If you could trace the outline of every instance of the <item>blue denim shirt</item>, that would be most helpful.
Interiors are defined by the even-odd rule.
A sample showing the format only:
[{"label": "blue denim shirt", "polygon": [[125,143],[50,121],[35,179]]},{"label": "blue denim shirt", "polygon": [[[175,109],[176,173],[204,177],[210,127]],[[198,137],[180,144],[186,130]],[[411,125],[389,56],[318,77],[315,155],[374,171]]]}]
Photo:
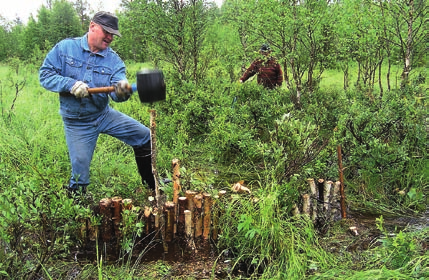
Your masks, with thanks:
[{"label": "blue denim shirt", "polygon": [[[50,91],[60,93],[69,93],[76,81],[82,81],[90,87],[101,87],[110,86],[121,80],[126,80],[125,65],[120,58],[110,47],[97,53],[92,53],[89,48],[87,34],[82,37],[66,39],[59,42],[47,55],[39,71],[39,79],[42,86]],[[120,99],[113,93],[91,94],[89,98],[77,98],[73,96],[66,96],[60,95],[60,113],[63,117],[84,119],[97,117],[109,108],[109,95],[115,102],[121,102],[129,99]]]}]

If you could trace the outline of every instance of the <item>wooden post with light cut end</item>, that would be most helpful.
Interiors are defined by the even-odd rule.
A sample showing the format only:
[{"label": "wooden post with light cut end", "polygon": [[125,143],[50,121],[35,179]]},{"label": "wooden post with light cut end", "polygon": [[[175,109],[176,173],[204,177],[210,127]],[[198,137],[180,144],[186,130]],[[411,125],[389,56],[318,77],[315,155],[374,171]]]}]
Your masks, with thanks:
[{"label": "wooden post with light cut end", "polygon": [[[194,198],[197,194],[197,192],[189,190],[188,189],[185,193],[187,200],[188,204],[187,209],[188,210],[192,213],[190,214],[192,219],[193,222],[194,221]],[[192,221],[192,233],[194,234],[195,228],[194,224]]]},{"label": "wooden post with light cut end", "polygon": [[184,210],[185,212],[188,203],[186,197],[179,197],[179,204],[178,208],[179,210],[178,217],[177,234],[180,235],[184,235],[185,231],[185,215]]},{"label": "wooden post with light cut end", "polygon": [[122,198],[117,196],[112,198],[112,206],[113,212],[112,219],[115,232],[115,235],[118,240],[120,239],[120,225],[121,221],[122,205]]},{"label": "wooden post with light cut end", "polygon": [[331,199],[330,197],[331,211],[331,216],[335,219],[338,213],[338,208],[339,206],[338,201],[340,186],[341,185],[340,181],[336,181],[333,185],[333,189]]},{"label": "wooden post with light cut end", "polygon": [[150,234],[151,230],[151,208],[147,206],[146,205],[144,209],[144,213],[145,229],[146,235]]},{"label": "wooden post with light cut end", "polygon": [[206,193],[203,194],[204,200],[204,222],[203,237],[205,240],[209,239],[211,228],[211,213],[212,199],[210,194]]},{"label": "wooden post with light cut end", "polygon": [[109,198],[105,198],[100,200],[99,204],[100,210],[100,215],[102,216],[101,227],[101,237],[103,242],[108,242],[111,240],[112,236],[112,215],[111,206],[112,200]]},{"label": "wooden post with light cut end", "polygon": [[165,241],[167,242],[171,242],[173,239],[174,232],[175,216],[175,206],[174,202],[168,201],[165,204],[166,228]]},{"label": "wooden post with light cut end", "polygon": [[173,159],[172,163],[173,175],[173,203],[175,204],[174,213],[175,222],[174,223],[174,235],[176,235],[177,231],[177,222],[179,210],[179,194],[181,190],[180,179],[180,167],[179,160],[177,159]]},{"label": "wooden post with light cut end", "polygon": [[[330,195],[333,182],[331,181],[325,181],[324,184],[323,193],[324,211],[326,212],[329,210],[330,206]],[[327,214],[329,214],[328,212]]]},{"label": "wooden post with light cut end", "polygon": [[337,146],[338,162],[339,169],[340,193],[340,198],[341,212],[341,216],[344,220],[347,217],[346,214],[345,193],[344,188],[343,172],[342,159],[342,157],[341,146],[339,145]]},{"label": "wooden post with light cut end", "polygon": [[202,202],[203,197],[201,194],[197,194],[194,198],[194,205],[195,205],[193,214],[195,222],[195,238],[201,237],[203,232],[202,231],[202,216],[203,212],[202,207]]},{"label": "wooden post with light cut end", "polygon": [[317,217],[317,190],[316,186],[315,181],[313,178],[309,178],[308,177],[307,182],[310,188],[311,196],[312,213],[311,217],[312,221],[315,221]]},{"label": "wooden post with light cut end", "polygon": [[156,146],[157,142],[156,137],[156,110],[151,109],[153,110],[149,110],[150,114],[150,120],[151,142],[151,155],[152,173],[155,179],[155,188],[157,207],[158,211],[157,215],[159,220],[159,224],[161,236],[163,242],[164,252],[168,252],[168,247],[165,241],[165,217],[163,214],[163,206],[161,202],[161,194],[159,188],[159,183],[156,162],[157,150]]},{"label": "wooden post with light cut end", "polygon": [[303,194],[302,197],[303,201],[303,205],[302,210],[303,214],[308,216],[309,218],[310,216],[310,198],[309,194]]},{"label": "wooden post with light cut end", "polygon": [[192,213],[190,210],[186,210],[184,211],[185,219],[185,232],[189,248],[194,249],[195,249],[195,245],[193,237],[193,224]]}]

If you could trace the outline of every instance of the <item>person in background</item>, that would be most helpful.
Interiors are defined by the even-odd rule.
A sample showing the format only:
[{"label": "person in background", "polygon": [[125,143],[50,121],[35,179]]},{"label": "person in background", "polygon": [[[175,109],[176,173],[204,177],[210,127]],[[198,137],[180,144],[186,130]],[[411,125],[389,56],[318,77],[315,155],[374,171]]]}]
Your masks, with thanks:
[{"label": "person in background", "polygon": [[[39,82],[47,90],[58,93],[60,105],[60,113],[62,117],[72,170],[67,190],[70,195],[80,193],[84,194],[90,182],[90,166],[98,137],[101,133],[110,135],[124,142],[133,148],[138,170],[142,179],[142,183],[147,185],[149,189],[154,190],[155,184],[151,163],[151,146],[150,129],[134,119],[110,107],[109,103],[110,99],[116,102],[123,102],[128,100],[132,93],[131,88],[126,78],[126,71],[125,64],[116,53],[109,47],[115,36],[120,36],[117,16],[107,12],[97,12],[90,22],[88,31],[83,37],[64,39],[54,46],[47,55],[39,71]],[[102,94],[88,94],[88,88],[109,86],[114,85],[116,91]]]},{"label": "person in background", "polygon": [[271,49],[269,44],[263,44],[258,52],[262,55],[262,58],[256,59],[244,73],[238,82],[242,83],[244,82],[256,74],[257,74],[257,83],[262,85],[268,89],[273,89],[277,87],[282,85],[283,77],[283,73],[279,63],[277,62],[275,58],[271,56]]}]

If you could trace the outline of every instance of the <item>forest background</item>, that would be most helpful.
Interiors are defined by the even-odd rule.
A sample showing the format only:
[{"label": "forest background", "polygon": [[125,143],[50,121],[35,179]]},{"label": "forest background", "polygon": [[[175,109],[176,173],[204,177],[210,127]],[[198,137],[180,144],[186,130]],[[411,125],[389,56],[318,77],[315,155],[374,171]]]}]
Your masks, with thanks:
[{"label": "forest background", "polygon": [[[428,0],[367,1],[363,0],[327,1],[250,1],[226,0],[220,9],[211,0],[124,1],[118,14],[122,37],[114,40],[112,47],[126,63],[128,80],[134,81],[136,72],[145,67],[157,67],[163,70],[167,86],[167,101],[143,106],[135,96],[130,102],[111,105],[149,126],[149,108],[157,111],[157,169],[160,176],[171,179],[171,160],[180,159],[183,191],[190,189],[214,194],[242,180],[261,201],[257,208],[247,200],[232,200],[224,209],[235,210],[224,217],[219,248],[234,252],[234,265],[245,263],[254,267],[246,276],[270,279],[334,278],[359,279],[366,277],[385,279],[412,279],[428,277],[427,225],[390,235],[383,226],[383,215],[410,216],[427,214],[427,195],[429,184],[427,90],[427,26]],[[43,89],[38,82],[38,69],[48,51],[61,39],[84,35],[93,12],[88,1],[76,1],[47,1],[28,22],[0,20],[0,131],[0,242],[0,277],[7,279],[31,279],[44,274],[52,278],[63,278],[68,269],[57,264],[79,240],[75,233],[79,218],[91,216],[86,204],[74,204],[61,189],[71,174],[56,95]],[[338,180],[337,146],[341,145],[348,211],[357,210],[377,214],[380,234],[387,238],[381,244],[355,254],[342,249],[333,253],[328,248],[349,225],[343,221],[327,221],[322,231],[306,220],[297,220],[291,215],[292,206],[301,203],[301,194],[307,191],[306,178]],[[111,138],[102,136],[99,140],[91,168],[90,201],[116,196],[129,197],[144,204],[147,194],[135,191],[141,187],[130,148]],[[284,72],[284,85],[274,90],[265,90],[253,80],[242,84],[236,83],[263,43],[269,43]],[[98,261],[95,272],[99,280],[108,275],[138,277],[140,272],[126,265],[105,267]],[[134,220],[122,228],[135,237],[141,224]],[[124,255],[132,251],[134,239],[130,237],[122,243]],[[171,196],[171,187],[164,185],[164,192]],[[84,270],[90,276],[94,271],[88,266]]]}]

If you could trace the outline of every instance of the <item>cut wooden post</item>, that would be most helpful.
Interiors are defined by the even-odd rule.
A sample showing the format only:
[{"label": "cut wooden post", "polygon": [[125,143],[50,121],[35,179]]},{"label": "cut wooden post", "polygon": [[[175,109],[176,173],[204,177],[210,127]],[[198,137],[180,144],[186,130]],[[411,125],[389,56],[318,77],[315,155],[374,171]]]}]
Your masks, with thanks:
[{"label": "cut wooden post", "polygon": [[302,210],[303,214],[308,215],[306,216],[310,217],[310,198],[309,194],[304,194],[302,195],[303,201],[303,205]]},{"label": "cut wooden post", "polygon": [[117,196],[112,198],[112,206],[113,212],[112,219],[116,238],[120,239],[120,225],[121,221],[122,205],[122,198]]},{"label": "cut wooden post", "polygon": [[168,201],[165,204],[166,227],[165,241],[167,242],[171,242],[173,239],[174,229],[175,219],[175,215],[174,210],[175,212],[175,206],[174,202]]},{"label": "cut wooden post", "polygon": [[[330,195],[333,182],[331,181],[325,181],[324,184],[323,194],[324,210],[325,211],[327,212],[330,206]],[[329,214],[328,212],[327,214]]]},{"label": "cut wooden post", "polygon": [[150,114],[150,120],[151,142],[151,155],[152,173],[155,179],[155,189],[157,205],[158,213],[157,212],[161,234],[161,237],[163,242],[164,252],[168,252],[168,247],[165,241],[165,218],[163,214],[163,206],[161,203],[161,194],[159,190],[159,183],[156,162],[157,151],[156,144],[157,143],[156,138],[156,110],[151,109],[153,110],[149,110]]},{"label": "cut wooden post", "polygon": [[195,244],[193,238],[193,225],[192,212],[188,210],[186,210],[184,211],[185,217],[185,230],[187,241],[188,246],[192,249],[195,249]]},{"label": "cut wooden post", "polygon": [[146,235],[150,234],[151,230],[151,208],[147,206],[145,206],[144,211],[144,215],[145,227]]},{"label": "cut wooden post", "polygon": [[101,227],[101,237],[103,242],[108,242],[111,240],[112,236],[112,211],[111,206],[112,200],[109,198],[105,198],[100,200],[99,204],[100,210],[100,215],[102,216]]},{"label": "cut wooden post", "polygon": [[337,147],[338,160],[340,185],[340,199],[341,211],[341,215],[343,219],[346,218],[346,210],[345,199],[344,184],[343,175],[342,156],[341,147],[339,144]]},{"label": "cut wooden post", "polygon": [[317,190],[315,182],[316,181],[312,178],[308,178],[307,181],[308,185],[309,184],[311,195],[312,214],[311,217],[312,221],[315,221],[317,217]]},{"label": "cut wooden post", "polygon": [[194,197],[196,196],[197,192],[189,190],[188,189],[185,193],[187,200],[188,204],[187,209],[188,210],[192,213],[190,214],[193,222],[192,223],[192,232],[193,234],[195,229],[194,222]]},{"label": "cut wooden post", "polygon": [[178,218],[178,222],[177,231],[178,235],[184,235],[185,231],[185,216],[184,212],[186,209],[188,203],[186,197],[179,197],[179,205],[178,210],[179,208]]},{"label": "cut wooden post", "polygon": [[338,200],[340,187],[341,183],[338,181],[337,181],[333,183],[332,189],[332,194],[330,198],[330,203],[331,207],[330,209],[331,217],[333,217],[333,219],[336,219],[339,212],[338,209],[339,209],[339,205]]},{"label": "cut wooden post", "polygon": [[203,197],[201,194],[197,194],[194,198],[194,203],[195,207],[194,209],[195,229],[195,238],[202,236],[202,212],[203,214],[202,205],[202,201]]},{"label": "cut wooden post", "polygon": [[203,194],[204,200],[204,222],[203,237],[206,241],[209,238],[211,229],[211,213],[212,199],[210,194],[206,193]]},{"label": "cut wooden post", "polygon": [[217,203],[219,199],[219,195],[215,195],[213,201],[212,199],[213,218],[212,216],[213,225],[212,234],[212,238],[215,242],[218,238],[218,234],[219,218],[219,212]]},{"label": "cut wooden post", "polygon": [[175,222],[174,223],[174,235],[176,235],[177,231],[177,222],[179,211],[179,195],[181,190],[180,179],[180,164],[178,159],[173,159],[172,163],[173,175],[173,203],[175,204],[174,213]]}]

